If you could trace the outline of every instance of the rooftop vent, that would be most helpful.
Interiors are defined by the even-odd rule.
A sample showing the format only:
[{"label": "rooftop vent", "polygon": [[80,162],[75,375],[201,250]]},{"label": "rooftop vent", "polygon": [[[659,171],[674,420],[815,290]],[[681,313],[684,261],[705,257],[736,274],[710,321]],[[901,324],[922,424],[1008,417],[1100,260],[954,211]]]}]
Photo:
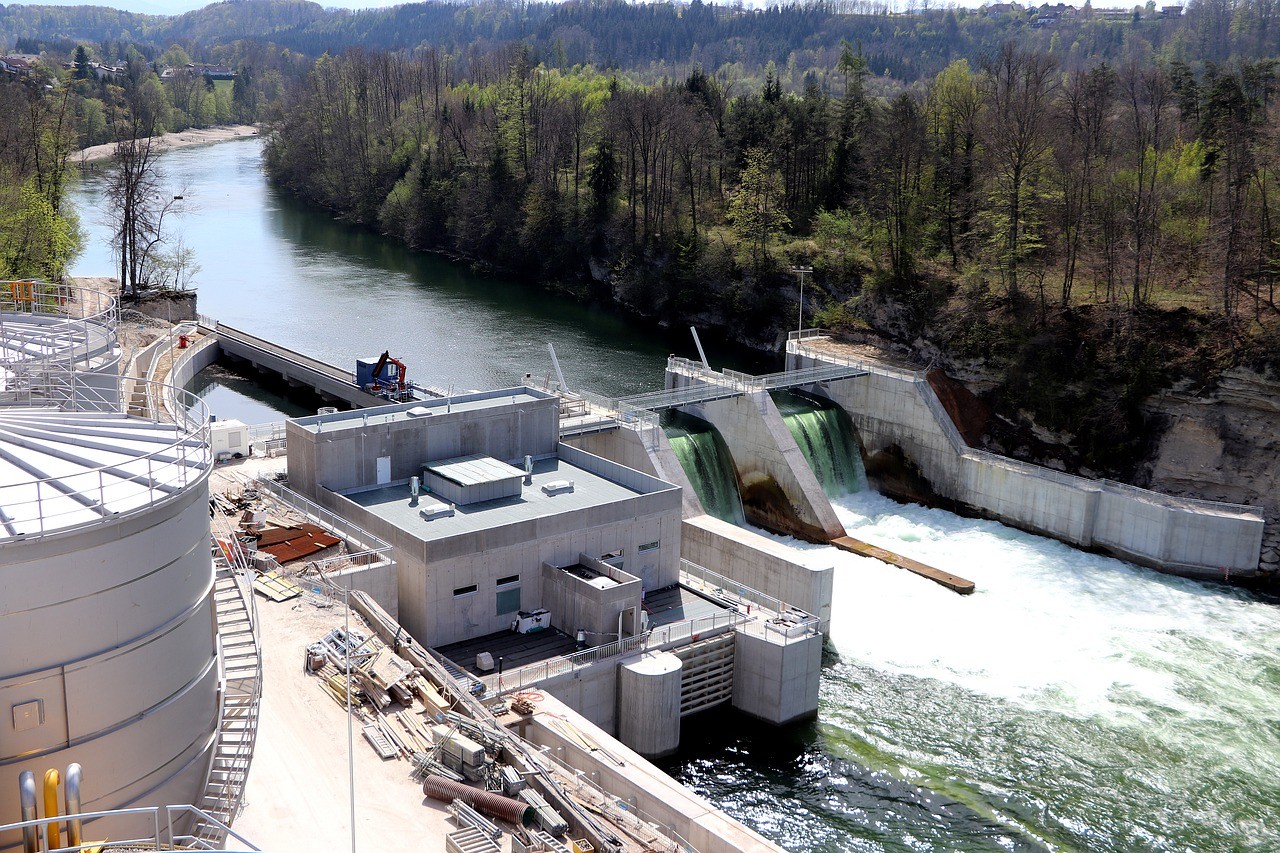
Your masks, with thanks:
[{"label": "rooftop vent", "polygon": [[406,416],[415,418],[420,417],[431,416],[431,411],[427,407],[421,406],[415,406],[406,411]]},{"label": "rooftop vent", "polygon": [[557,480],[546,483],[541,487],[543,492],[549,495],[553,495],[565,492],[570,492],[574,491],[574,482],[571,480]]}]

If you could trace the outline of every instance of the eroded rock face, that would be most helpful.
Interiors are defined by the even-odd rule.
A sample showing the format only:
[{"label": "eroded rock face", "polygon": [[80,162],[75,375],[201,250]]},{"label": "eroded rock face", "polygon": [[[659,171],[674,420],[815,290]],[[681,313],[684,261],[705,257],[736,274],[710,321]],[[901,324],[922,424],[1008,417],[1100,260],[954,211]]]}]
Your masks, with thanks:
[{"label": "eroded rock face", "polygon": [[1225,371],[1216,388],[1205,394],[1166,392],[1152,398],[1145,407],[1151,415],[1165,419],[1168,425],[1150,462],[1150,488],[1184,496],[1254,505],[1264,509],[1268,521],[1262,547],[1261,564],[1263,571],[1280,572],[1280,383],[1240,368]]}]

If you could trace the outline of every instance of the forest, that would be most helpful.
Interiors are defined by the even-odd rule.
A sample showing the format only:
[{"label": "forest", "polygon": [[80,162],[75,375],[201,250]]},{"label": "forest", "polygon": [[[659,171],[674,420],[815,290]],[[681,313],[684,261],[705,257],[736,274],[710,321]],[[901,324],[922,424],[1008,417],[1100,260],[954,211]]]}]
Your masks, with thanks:
[{"label": "forest", "polygon": [[[1277,28],[1271,3],[1192,2],[1183,17],[1162,18],[1151,3],[1122,17],[1082,13],[1036,27],[1037,10],[1000,16],[954,8],[895,15],[867,4],[807,4],[753,11],[701,5],[603,3],[423,5],[360,13],[318,12],[306,3],[221,3],[183,17],[138,23],[147,40],[184,22],[200,35],[164,47],[153,40],[123,46],[129,75],[109,83],[78,80],[76,70],[38,99],[53,104],[62,91],[73,141],[93,138],[83,114],[102,102],[102,132],[119,139],[137,92],[148,90],[152,131],[224,119],[261,121],[268,132],[266,166],[272,180],[346,221],[577,298],[601,301],[655,323],[715,325],[756,346],[771,347],[788,327],[822,325],[909,349],[914,356],[989,379],[986,401],[1014,431],[1027,422],[1071,439],[1073,469],[1131,476],[1149,438],[1140,403],[1173,382],[1207,384],[1233,364],[1274,371],[1280,361],[1279,249],[1273,202],[1280,159]],[[229,92],[159,80],[156,71],[185,56],[232,64],[239,72]],[[107,58],[122,45],[110,39],[61,47]],[[259,22],[235,36],[209,22],[220,16]],[[76,31],[66,22],[19,38],[56,40]],[[800,317],[794,267],[813,268]],[[444,22],[427,38],[412,16]]]}]

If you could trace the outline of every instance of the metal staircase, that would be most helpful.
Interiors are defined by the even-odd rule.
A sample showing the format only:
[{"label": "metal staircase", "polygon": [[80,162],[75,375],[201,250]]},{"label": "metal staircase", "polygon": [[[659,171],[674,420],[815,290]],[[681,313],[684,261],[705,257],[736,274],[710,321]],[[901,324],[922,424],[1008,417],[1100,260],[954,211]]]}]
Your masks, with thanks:
[{"label": "metal staircase", "polygon": [[238,542],[227,530],[219,539],[232,543],[230,560],[215,543],[214,550],[215,576],[214,597],[222,664],[222,679],[220,689],[220,722],[216,746],[200,808],[217,820],[197,825],[193,834],[203,841],[217,844],[225,837],[225,825],[232,824],[243,805],[243,793],[255,746],[261,693],[262,669],[257,629],[257,616],[252,587],[252,571]]}]

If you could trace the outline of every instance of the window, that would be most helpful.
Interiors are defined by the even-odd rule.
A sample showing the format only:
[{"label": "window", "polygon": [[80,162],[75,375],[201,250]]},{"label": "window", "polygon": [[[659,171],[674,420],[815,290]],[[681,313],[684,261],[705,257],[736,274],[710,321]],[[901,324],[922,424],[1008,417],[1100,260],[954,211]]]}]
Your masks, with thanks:
[{"label": "window", "polygon": [[459,597],[472,594],[477,591],[477,586],[474,584],[453,589],[453,597]]},{"label": "window", "polygon": [[521,607],[521,588],[518,575],[511,579],[503,579],[509,582],[504,586],[503,581],[499,581],[499,587],[496,594],[496,615],[501,616],[519,611]]},{"label": "window", "polygon": [[655,550],[660,547],[660,541],[655,541],[639,545],[638,551],[642,553]]},{"label": "window", "polygon": [[520,575],[514,575],[500,578],[495,582],[498,587],[502,587],[511,584],[520,583]]}]

